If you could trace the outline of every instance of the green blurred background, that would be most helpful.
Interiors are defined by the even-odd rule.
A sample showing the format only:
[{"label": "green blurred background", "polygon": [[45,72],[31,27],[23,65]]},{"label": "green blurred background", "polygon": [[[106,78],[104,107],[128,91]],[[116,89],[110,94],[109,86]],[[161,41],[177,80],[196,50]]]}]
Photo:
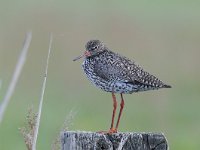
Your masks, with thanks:
[{"label": "green blurred background", "polygon": [[83,130],[92,131],[107,130],[110,126],[110,122],[112,110],[112,103],[111,94],[102,91],[94,87],[86,78],[81,68],[82,60],[74,63],[72,59],[83,52],[85,43],[91,39],[99,39],[105,42],[109,48],[136,61],[148,71],[167,83],[172,85],[173,89],[168,89],[125,95],[125,108],[119,129],[123,132],[162,132],[166,135],[171,150],[187,150],[200,149],[200,144],[199,140],[200,132],[200,59],[200,1],[182,1],[178,0],[158,1],[114,1],[75,0],[71,1],[63,0],[20,0],[16,1],[12,0],[0,0],[0,79],[4,80],[0,94],[0,101],[1,103],[7,89],[20,52],[26,31],[32,30],[33,36],[28,55],[27,61],[24,67],[15,91],[6,111],[3,122],[0,126],[0,150],[25,150],[26,148],[22,137],[17,128],[24,126],[28,108],[32,105],[37,111],[41,91],[48,48],[50,33],[51,31],[54,37],[46,89],[41,119],[41,125],[39,130],[38,149],[50,149],[53,140],[59,132],[67,114],[73,109],[76,114],[72,122],[71,130]]}]

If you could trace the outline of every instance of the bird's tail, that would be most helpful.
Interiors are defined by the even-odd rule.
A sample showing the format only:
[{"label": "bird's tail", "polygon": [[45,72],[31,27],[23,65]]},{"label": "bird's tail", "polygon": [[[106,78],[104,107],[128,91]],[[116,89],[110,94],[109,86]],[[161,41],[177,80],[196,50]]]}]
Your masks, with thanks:
[{"label": "bird's tail", "polygon": [[173,88],[169,85],[164,84],[163,87],[164,88]]}]

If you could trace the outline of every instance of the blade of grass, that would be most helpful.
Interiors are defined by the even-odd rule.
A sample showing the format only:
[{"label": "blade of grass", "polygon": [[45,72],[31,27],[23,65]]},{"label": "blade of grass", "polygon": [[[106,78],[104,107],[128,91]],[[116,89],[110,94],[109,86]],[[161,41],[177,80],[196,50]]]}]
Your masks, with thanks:
[{"label": "blade of grass", "polygon": [[17,63],[15,69],[10,83],[7,91],[6,92],[5,96],[0,106],[0,123],[2,122],[5,111],[7,107],[15,89],[17,83],[22,70],[25,63],[29,47],[31,42],[32,36],[32,32],[27,32],[23,46],[22,50]]},{"label": "blade of grass", "polygon": [[50,36],[50,38],[49,47],[47,59],[45,72],[44,79],[42,87],[41,95],[40,100],[39,106],[38,113],[36,121],[36,128],[34,134],[33,141],[32,150],[36,150],[36,146],[38,134],[40,122],[42,108],[44,95],[46,86],[46,83],[48,71],[49,60],[51,49],[53,37],[52,33]]}]

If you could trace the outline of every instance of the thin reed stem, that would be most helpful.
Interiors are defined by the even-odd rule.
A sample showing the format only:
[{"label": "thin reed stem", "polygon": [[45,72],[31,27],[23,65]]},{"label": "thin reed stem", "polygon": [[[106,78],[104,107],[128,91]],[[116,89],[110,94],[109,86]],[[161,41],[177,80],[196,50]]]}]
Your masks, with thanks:
[{"label": "thin reed stem", "polygon": [[23,46],[22,50],[17,63],[11,80],[7,90],[4,98],[0,106],[0,123],[2,122],[5,111],[13,94],[17,83],[22,70],[24,65],[25,64],[28,51],[31,41],[32,37],[32,32],[27,32]]},{"label": "thin reed stem", "polygon": [[36,126],[34,134],[33,141],[32,150],[36,150],[36,146],[38,134],[40,122],[42,108],[44,96],[45,91],[46,87],[46,83],[48,71],[48,68],[50,55],[52,44],[53,39],[53,35],[51,33],[50,38],[49,47],[47,59],[45,72],[44,79],[42,87],[41,95],[40,100],[39,106],[38,113],[36,121]]}]

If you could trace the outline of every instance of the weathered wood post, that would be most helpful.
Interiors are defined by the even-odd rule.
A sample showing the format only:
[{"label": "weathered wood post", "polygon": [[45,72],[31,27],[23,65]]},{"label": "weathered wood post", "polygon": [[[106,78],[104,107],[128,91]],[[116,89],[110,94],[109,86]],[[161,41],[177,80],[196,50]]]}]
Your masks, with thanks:
[{"label": "weathered wood post", "polygon": [[167,141],[165,137],[162,133],[128,133],[130,132],[125,133],[105,134],[96,133],[92,132],[78,131],[69,131],[61,133],[61,138],[62,150],[168,150],[168,146]]}]

